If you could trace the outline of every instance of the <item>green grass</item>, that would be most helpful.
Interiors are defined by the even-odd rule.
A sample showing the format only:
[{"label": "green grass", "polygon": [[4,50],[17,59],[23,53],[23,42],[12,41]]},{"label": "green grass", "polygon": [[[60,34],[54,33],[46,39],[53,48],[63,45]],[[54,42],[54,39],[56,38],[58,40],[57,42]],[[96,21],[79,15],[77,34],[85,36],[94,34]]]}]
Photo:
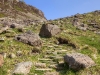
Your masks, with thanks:
[{"label": "green grass", "polygon": [[6,14],[0,13],[0,18],[5,17],[5,15]]},{"label": "green grass", "polygon": [[79,37],[79,40],[84,44],[86,44],[96,48],[98,51],[99,54],[100,50],[100,38],[99,40],[100,35],[99,37],[98,34],[97,37],[95,37],[97,35],[93,36],[92,37],[86,36],[88,37],[84,36]]}]

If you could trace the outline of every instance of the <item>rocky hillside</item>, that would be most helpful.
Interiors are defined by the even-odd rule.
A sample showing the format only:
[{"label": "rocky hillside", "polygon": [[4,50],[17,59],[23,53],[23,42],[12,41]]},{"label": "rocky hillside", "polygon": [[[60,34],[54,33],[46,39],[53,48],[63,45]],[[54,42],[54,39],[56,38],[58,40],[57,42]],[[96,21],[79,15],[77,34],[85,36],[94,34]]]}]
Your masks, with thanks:
[{"label": "rocky hillside", "polygon": [[[25,23],[27,21],[32,23],[40,21],[41,22],[46,21],[46,19],[42,11],[38,9],[37,8],[30,5],[27,5],[26,3],[19,0],[1,0],[0,3],[0,18],[3,18],[0,20],[13,21],[11,23],[17,22],[18,23],[22,24],[24,23],[25,24],[24,21]],[[22,22],[23,22],[23,23],[20,23]]]},{"label": "rocky hillside", "polygon": [[77,13],[76,15],[73,15],[69,17],[62,18],[56,19],[52,21],[49,22],[59,25],[64,24],[70,24],[78,28],[78,29],[85,30],[95,31],[99,31],[100,29],[100,11],[98,10],[92,12],[81,14]]},{"label": "rocky hillside", "polygon": [[[2,3],[1,1],[1,3],[6,5],[0,5],[1,7],[0,30],[0,75],[100,75],[100,23],[100,19],[99,14],[100,16],[100,11],[96,11],[83,14],[77,14],[70,17],[67,17],[54,20],[50,20],[46,21],[45,17],[44,17],[42,12],[35,8],[31,6],[27,5],[23,2],[19,2],[19,0],[15,0],[13,5],[9,5],[8,0],[3,0],[6,2]],[[5,9],[9,9],[10,12],[13,13],[12,15],[5,11],[9,11]],[[29,13],[34,16],[30,17],[29,15],[25,15]],[[15,10],[18,13],[14,13]],[[38,18],[34,18],[35,15]],[[13,15],[14,14],[18,15],[17,16]]]}]

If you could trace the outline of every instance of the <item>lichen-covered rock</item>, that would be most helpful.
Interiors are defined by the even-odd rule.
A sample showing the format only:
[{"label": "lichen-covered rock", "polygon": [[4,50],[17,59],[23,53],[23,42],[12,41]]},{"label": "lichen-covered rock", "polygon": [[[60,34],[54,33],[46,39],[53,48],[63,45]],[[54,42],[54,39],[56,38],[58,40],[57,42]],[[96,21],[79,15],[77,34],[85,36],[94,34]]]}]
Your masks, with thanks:
[{"label": "lichen-covered rock", "polygon": [[27,32],[16,36],[15,35],[15,40],[28,44],[34,46],[41,46],[42,44],[42,42],[38,34],[33,33],[30,31]]},{"label": "lichen-covered rock", "polygon": [[64,60],[67,64],[68,62],[69,67],[76,70],[80,70],[81,69],[90,67],[95,65],[95,63],[89,56],[79,53],[74,53],[70,54],[66,54],[68,55],[64,56]]},{"label": "lichen-covered rock", "polygon": [[43,37],[51,37],[56,35],[61,32],[61,30],[57,25],[47,24],[43,24],[40,31],[39,35]]},{"label": "lichen-covered rock", "polygon": [[33,63],[29,61],[25,62],[18,63],[12,73],[15,74],[22,74],[26,75],[30,72],[31,66],[32,68]]}]

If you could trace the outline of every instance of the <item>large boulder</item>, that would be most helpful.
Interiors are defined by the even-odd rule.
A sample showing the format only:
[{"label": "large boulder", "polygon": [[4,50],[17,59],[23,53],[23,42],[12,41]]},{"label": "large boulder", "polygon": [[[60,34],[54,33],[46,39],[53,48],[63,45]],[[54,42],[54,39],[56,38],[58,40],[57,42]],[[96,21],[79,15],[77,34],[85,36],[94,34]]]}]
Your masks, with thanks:
[{"label": "large boulder", "polygon": [[30,72],[31,66],[32,68],[33,63],[29,61],[25,62],[18,63],[12,73],[15,74],[22,74],[26,75]]},{"label": "large boulder", "polygon": [[28,31],[24,33],[19,35],[15,36],[15,40],[28,44],[32,46],[41,46],[42,44],[42,42],[38,34],[33,33],[30,31]]},{"label": "large boulder", "polygon": [[47,38],[54,36],[59,33],[61,32],[61,30],[57,25],[47,24],[43,24],[40,31],[39,35],[43,37],[49,37]]},{"label": "large boulder", "polygon": [[79,53],[74,53],[70,54],[66,54],[68,55],[64,56],[64,60],[67,64],[68,62],[69,67],[76,70],[80,70],[81,69],[90,67],[95,65],[95,63],[89,56]]}]

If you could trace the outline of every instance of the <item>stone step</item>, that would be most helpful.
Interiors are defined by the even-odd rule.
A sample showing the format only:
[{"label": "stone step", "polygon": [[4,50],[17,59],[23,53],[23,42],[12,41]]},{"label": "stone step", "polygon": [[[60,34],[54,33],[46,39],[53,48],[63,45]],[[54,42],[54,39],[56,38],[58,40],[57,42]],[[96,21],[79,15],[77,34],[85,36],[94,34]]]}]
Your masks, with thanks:
[{"label": "stone step", "polygon": [[51,48],[55,47],[51,45],[52,46],[46,46],[50,48]]},{"label": "stone step", "polygon": [[56,56],[55,59],[63,59],[65,57],[60,56]]},{"label": "stone step", "polygon": [[44,58],[40,59],[40,58],[37,60],[42,61],[51,61],[53,59],[46,59]]},{"label": "stone step", "polygon": [[54,52],[56,50],[51,49],[53,50],[46,50],[46,52]]},{"label": "stone step", "polygon": [[2,37],[1,39],[0,37],[0,42],[4,42],[5,39]]},{"label": "stone step", "polygon": [[50,62],[48,63],[50,64],[57,64],[57,62],[52,61]]},{"label": "stone step", "polygon": [[34,70],[38,71],[51,71],[53,69],[49,68],[38,68]]},{"label": "stone step", "polygon": [[54,45],[54,47],[58,47],[60,45]]},{"label": "stone step", "polygon": [[51,59],[55,57],[56,56],[49,55],[45,55],[44,58],[50,58]]},{"label": "stone step", "polygon": [[6,33],[15,33],[13,30],[9,29],[10,30],[6,30]]},{"label": "stone step", "polygon": [[48,66],[50,67],[48,68],[52,68],[56,69],[58,64],[53,64]]},{"label": "stone step", "polygon": [[46,44],[43,43],[43,46],[46,47],[50,48],[54,48],[54,46],[52,45],[48,46],[50,45]]},{"label": "stone step", "polygon": [[66,51],[54,50],[49,50],[47,51],[45,52],[49,54],[53,53],[51,54],[56,54],[56,55],[60,53],[61,55],[61,53],[66,54],[67,50]]},{"label": "stone step", "polygon": [[44,73],[44,75],[59,75],[59,73],[57,72],[48,72]]},{"label": "stone step", "polygon": [[62,47],[54,47],[55,50],[62,50]]},{"label": "stone step", "polygon": [[61,60],[57,62],[60,64],[64,64],[64,60]]},{"label": "stone step", "polygon": [[34,63],[34,66],[37,67],[42,68],[46,68],[46,63]]},{"label": "stone step", "polygon": [[55,50],[58,52],[66,52],[68,50]]},{"label": "stone step", "polygon": [[48,54],[50,54],[54,52],[53,50],[44,51]]}]

